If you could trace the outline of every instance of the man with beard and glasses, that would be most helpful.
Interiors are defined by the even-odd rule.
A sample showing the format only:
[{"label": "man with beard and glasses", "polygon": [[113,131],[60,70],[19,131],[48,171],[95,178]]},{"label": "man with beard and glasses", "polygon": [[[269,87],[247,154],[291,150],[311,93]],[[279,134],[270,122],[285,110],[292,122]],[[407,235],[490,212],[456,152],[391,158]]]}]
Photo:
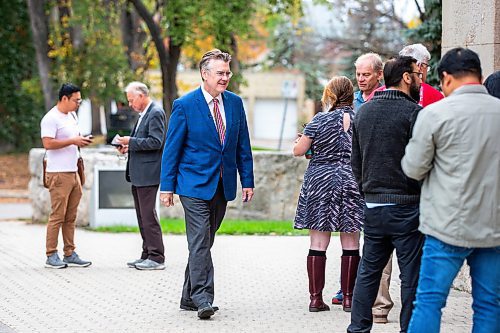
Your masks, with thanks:
[{"label": "man with beard and glasses", "polygon": [[[422,73],[422,81],[419,95],[418,104],[423,107],[425,107],[444,98],[443,94],[428,84],[426,83],[427,75],[431,68],[429,64],[431,57],[430,53],[424,45],[420,44],[412,44],[404,47],[399,53],[400,56],[410,56],[416,59],[418,68]],[[388,322],[388,315],[394,304],[391,298],[389,291],[392,269],[392,255],[383,271],[380,285],[376,300],[372,309],[374,323],[384,324]],[[384,85],[373,91],[366,101],[370,101],[376,92],[385,90],[386,86]]]},{"label": "man with beard and glasses", "polygon": [[418,231],[419,223],[419,210],[420,186],[418,182],[407,177],[402,171],[401,162],[407,144],[411,136],[412,128],[421,107],[417,104],[422,77],[414,58],[405,56],[400,56],[388,61],[384,68],[384,79],[388,90],[376,92],[372,101],[361,106],[356,115],[353,126],[352,151],[351,161],[354,175],[366,202],[363,256],[360,265],[354,291],[350,325],[347,332],[370,332],[373,323],[372,310],[379,286],[382,272],[395,248],[401,275],[401,291],[402,307],[400,317],[401,332],[406,332],[411,315],[417,284],[423,240],[423,235]]}]

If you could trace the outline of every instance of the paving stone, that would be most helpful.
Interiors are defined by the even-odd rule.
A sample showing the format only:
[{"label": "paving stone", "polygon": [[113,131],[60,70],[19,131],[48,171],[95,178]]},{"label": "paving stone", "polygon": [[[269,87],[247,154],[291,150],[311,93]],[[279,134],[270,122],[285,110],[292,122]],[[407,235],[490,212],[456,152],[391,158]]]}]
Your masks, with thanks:
[{"label": "paving stone", "polygon": [[[162,271],[141,271],[127,267],[126,262],[138,257],[141,243],[139,234],[128,233],[120,234],[101,233],[77,229],[75,239],[78,253],[82,258],[94,262],[89,268],[45,269],[45,226],[20,222],[0,222],[0,333],[44,332],[57,333],[104,332],[108,333],[137,332],[309,332],[314,331],[345,332],[351,316],[341,310],[341,306],[331,306],[330,312],[308,313],[308,286],[306,268],[308,237],[238,236],[217,236],[213,251],[216,291],[215,304],[221,308],[209,321],[198,320],[195,312],[179,310],[179,301],[188,252],[185,236],[165,235],[166,269]],[[470,294],[452,290],[443,313],[442,332],[470,333],[472,316]],[[327,278],[324,296],[328,302],[339,287],[340,257],[341,251],[338,237],[333,237],[328,251]],[[390,290],[396,305],[389,315],[389,324],[373,326],[373,333],[399,332],[398,316],[400,308],[398,271],[395,265]],[[62,249],[62,238],[58,246]]]}]

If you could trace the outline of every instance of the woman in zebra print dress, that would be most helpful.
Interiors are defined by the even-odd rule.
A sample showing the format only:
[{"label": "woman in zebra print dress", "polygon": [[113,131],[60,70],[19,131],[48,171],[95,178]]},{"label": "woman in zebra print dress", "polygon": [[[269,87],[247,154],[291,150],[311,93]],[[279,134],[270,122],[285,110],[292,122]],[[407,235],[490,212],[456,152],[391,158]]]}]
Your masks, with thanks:
[{"label": "woman in zebra print dress", "polygon": [[331,232],[340,231],[340,238],[343,251],[341,259],[341,288],[344,294],[343,305],[344,311],[350,311],[354,286],[359,259],[359,233],[362,228],[364,218],[363,209],[364,202],[361,196],[351,168],[350,159],[352,143],[353,93],[353,85],[347,77],[333,77],[325,87],[322,99],[323,108],[328,111],[318,113],[306,127],[303,134],[297,138],[293,150],[294,156],[303,156],[310,148],[314,153],[305,174],[295,218],[294,229],[310,229],[310,247],[307,263],[310,297],[309,311],[314,312],[329,310],[328,306],[322,301],[322,291],[324,287],[325,279],[326,251],[329,245]]}]

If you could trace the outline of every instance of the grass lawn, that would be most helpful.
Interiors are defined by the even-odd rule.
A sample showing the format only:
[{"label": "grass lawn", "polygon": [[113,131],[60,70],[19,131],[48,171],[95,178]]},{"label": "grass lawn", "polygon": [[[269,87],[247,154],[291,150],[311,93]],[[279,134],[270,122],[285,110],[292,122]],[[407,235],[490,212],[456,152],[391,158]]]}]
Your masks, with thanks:
[{"label": "grass lawn", "polygon": [[264,147],[252,146],[251,149],[253,151],[278,151],[277,149]]},{"label": "grass lawn", "polygon": [[[308,230],[294,230],[292,221],[271,221],[249,220],[230,220],[228,219],[223,221],[222,225],[218,231],[218,234],[233,235],[308,235]],[[183,219],[161,219],[160,223],[164,234],[185,234],[185,224]],[[103,232],[111,232],[115,233],[126,232],[139,232],[139,228],[137,226],[133,227],[123,226],[111,226],[107,227],[99,227],[91,230]]]}]

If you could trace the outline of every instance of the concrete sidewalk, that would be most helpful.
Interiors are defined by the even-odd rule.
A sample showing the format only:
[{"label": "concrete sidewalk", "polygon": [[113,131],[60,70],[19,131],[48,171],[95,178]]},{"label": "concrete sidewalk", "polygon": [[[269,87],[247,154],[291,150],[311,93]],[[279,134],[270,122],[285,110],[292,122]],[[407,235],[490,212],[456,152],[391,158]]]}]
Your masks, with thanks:
[{"label": "concrete sidewalk", "polygon": [[[345,332],[351,316],[343,311],[340,306],[332,306],[332,312],[308,313],[308,290],[305,258],[308,247],[308,237],[238,236],[218,236],[212,252],[215,266],[216,290],[215,304],[221,308],[209,321],[198,320],[195,312],[179,310],[178,306],[187,256],[185,236],[164,236],[167,257],[166,270],[150,272],[127,268],[125,262],[138,256],[141,243],[139,234],[112,234],[92,232],[80,229],[76,233],[77,251],[82,258],[94,261],[90,268],[71,268],[56,270],[44,268],[45,226],[17,222],[0,222],[0,332],[232,332]],[[452,290],[443,317],[442,332],[462,333],[471,331],[471,299],[469,294]],[[340,248],[339,239],[335,237],[328,252],[326,300],[338,289]],[[395,267],[391,289],[396,305],[389,317],[390,323],[385,325],[375,325],[372,332],[399,332],[398,316],[400,307],[398,273]]]}]

